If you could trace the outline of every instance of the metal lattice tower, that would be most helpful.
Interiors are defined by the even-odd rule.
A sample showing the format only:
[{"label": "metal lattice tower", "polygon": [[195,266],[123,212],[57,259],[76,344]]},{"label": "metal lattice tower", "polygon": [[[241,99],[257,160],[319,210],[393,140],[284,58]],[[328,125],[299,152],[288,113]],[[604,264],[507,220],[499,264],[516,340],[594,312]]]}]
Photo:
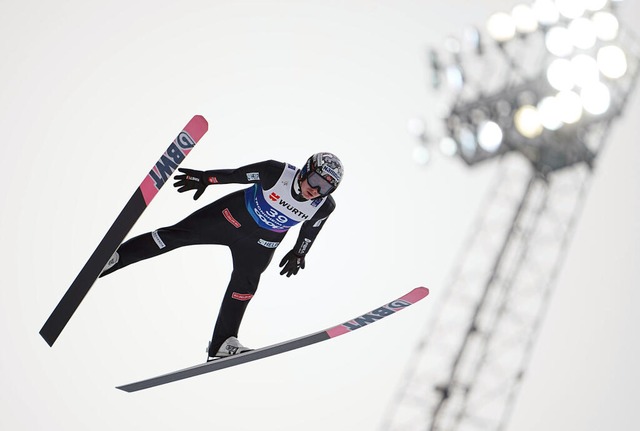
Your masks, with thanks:
[{"label": "metal lattice tower", "polygon": [[[621,28],[616,43],[624,48],[627,61],[627,73],[615,80],[606,81],[611,93],[611,105],[607,112],[584,116],[581,121],[531,137],[524,137],[516,128],[513,116],[502,115],[503,110],[492,108],[505,101],[514,108],[522,98],[535,102],[549,92],[546,77],[533,64],[546,65],[554,58],[543,49],[544,36],[549,29],[544,27],[537,38],[517,40],[511,49],[503,43],[498,44],[497,53],[504,67],[497,73],[487,73],[487,64],[496,65],[496,59],[488,60],[486,51],[474,61],[486,61],[485,67],[465,68],[458,52],[454,57],[459,70],[476,70],[476,80],[457,91],[445,121],[448,137],[455,142],[458,154],[469,166],[490,159],[499,159],[497,174],[466,244],[435,316],[414,351],[397,395],[382,424],[383,431],[505,430],[542,322],[587,192],[598,157],[605,145],[614,120],[619,117],[638,78],[640,51],[633,37]],[[474,129],[474,120],[495,120],[504,132],[502,146],[489,150],[472,147],[462,131]],[[519,52],[537,53],[520,60]],[[503,83],[485,77],[500,76]],[[430,141],[422,134],[422,145]],[[432,55],[432,65],[437,62]]]}]

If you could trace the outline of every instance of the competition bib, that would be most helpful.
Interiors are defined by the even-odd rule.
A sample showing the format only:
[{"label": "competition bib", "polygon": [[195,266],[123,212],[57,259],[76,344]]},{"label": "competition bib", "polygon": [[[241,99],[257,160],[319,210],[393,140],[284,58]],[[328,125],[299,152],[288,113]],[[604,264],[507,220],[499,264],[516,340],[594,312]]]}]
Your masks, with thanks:
[{"label": "competition bib", "polygon": [[297,170],[294,166],[287,164],[276,184],[268,190],[263,190],[258,182],[245,191],[245,204],[251,216],[260,227],[276,232],[285,232],[293,226],[312,218],[327,197],[300,202],[295,199],[291,193],[292,186]]}]

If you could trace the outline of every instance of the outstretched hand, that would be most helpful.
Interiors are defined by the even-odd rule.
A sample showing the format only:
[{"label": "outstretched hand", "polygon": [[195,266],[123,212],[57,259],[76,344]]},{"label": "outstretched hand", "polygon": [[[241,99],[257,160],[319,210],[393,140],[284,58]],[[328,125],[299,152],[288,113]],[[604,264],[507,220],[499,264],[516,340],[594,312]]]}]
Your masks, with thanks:
[{"label": "outstretched hand", "polygon": [[196,200],[202,195],[209,184],[205,177],[205,173],[201,171],[183,168],[178,169],[183,175],[176,175],[175,180],[174,187],[178,188],[178,192],[182,193],[191,190],[196,190],[193,199]]},{"label": "outstretched hand", "polygon": [[280,262],[279,267],[283,268],[279,275],[285,275],[285,273],[288,278],[292,275],[296,275],[300,269],[304,269],[305,265],[304,256],[296,254],[292,249],[284,257]]}]

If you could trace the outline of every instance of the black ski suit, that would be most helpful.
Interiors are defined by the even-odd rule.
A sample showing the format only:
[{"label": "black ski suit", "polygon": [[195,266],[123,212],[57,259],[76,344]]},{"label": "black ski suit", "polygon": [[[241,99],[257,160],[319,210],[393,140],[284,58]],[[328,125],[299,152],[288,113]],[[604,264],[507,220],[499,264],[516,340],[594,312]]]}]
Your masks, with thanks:
[{"label": "black ski suit", "polygon": [[293,250],[297,255],[304,256],[309,250],[327,218],[335,208],[335,202],[331,196],[323,197],[309,201],[301,197],[298,182],[299,170],[292,165],[271,160],[249,165],[235,169],[205,171],[210,184],[240,183],[253,185],[246,189],[234,192],[198,210],[177,224],[138,236],[123,243],[118,249],[119,261],[111,268],[103,272],[103,276],[136,262],[159,255],[183,246],[199,244],[216,244],[228,246],[232,253],[233,269],[230,281],[223,299],[215,326],[209,350],[212,357],[229,336],[237,337],[240,325],[247,306],[257,289],[260,277],[270,263],[276,249],[290,227],[302,221],[300,232]]}]

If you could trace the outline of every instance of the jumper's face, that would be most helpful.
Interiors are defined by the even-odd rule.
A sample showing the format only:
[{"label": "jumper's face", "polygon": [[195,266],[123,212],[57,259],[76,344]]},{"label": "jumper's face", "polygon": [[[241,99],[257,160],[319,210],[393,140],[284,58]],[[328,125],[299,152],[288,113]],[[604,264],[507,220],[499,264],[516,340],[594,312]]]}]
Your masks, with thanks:
[{"label": "jumper's face", "polygon": [[320,193],[319,192],[316,188],[312,188],[309,184],[307,179],[303,180],[300,185],[302,195],[305,199],[310,200],[320,197]]}]

